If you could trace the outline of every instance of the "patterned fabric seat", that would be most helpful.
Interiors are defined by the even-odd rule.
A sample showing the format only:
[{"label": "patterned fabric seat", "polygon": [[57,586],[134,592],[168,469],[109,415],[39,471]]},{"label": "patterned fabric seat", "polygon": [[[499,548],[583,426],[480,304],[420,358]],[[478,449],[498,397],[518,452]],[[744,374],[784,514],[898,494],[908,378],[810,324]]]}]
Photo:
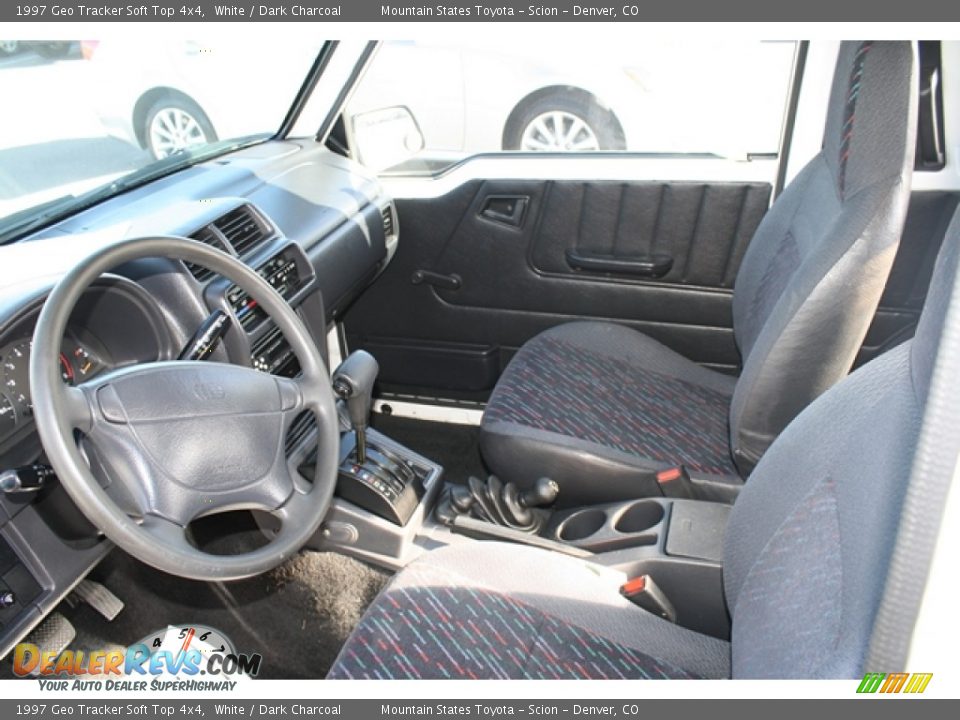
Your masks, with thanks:
[{"label": "patterned fabric seat", "polygon": [[[543,567],[542,551],[497,543],[484,543],[478,548],[463,544],[439,550],[407,568],[382,593],[355,630],[328,677],[332,679],[679,679],[699,677],[726,677],[729,672],[729,644],[723,641],[697,635],[642,611],[617,593],[623,576],[563,555],[552,559]],[[632,638],[641,628],[650,628],[654,641],[635,642]],[[686,669],[682,666],[689,656],[705,656]],[[506,588],[502,581],[509,576],[514,578]]]},{"label": "patterned fabric seat", "polygon": [[779,433],[807,405],[849,372],[875,311],[896,252],[906,214],[915,146],[917,97],[913,48],[906,42],[845,42],[840,47],[822,148],[777,199],[756,230],[738,271],[732,302],[734,336],[742,358],[742,372],[736,380],[705,369],[627,327],[600,323],[574,323],[549,330],[526,343],[506,368],[489,401],[482,424],[481,445],[485,461],[501,477],[525,486],[546,474],[559,483],[561,503],[569,505],[629,498],[651,491],[654,472],[681,464],[698,473],[738,479],[747,476]]},{"label": "patterned fabric seat", "polygon": [[960,212],[949,228],[915,338],[870,362],[813,402],[769,448],[733,507],[723,541],[723,598],[731,619],[730,643],[668,622],[631,604],[617,591],[626,577],[604,565],[528,546],[466,540],[426,554],[398,574],[373,603],[341,651],[329,678],[862,678],[886,581],[943,326],[956,282],[960,252]]},{"label": "patterned fabric seat", "polygon": [[[543,333],[520,349],[496,388],[484,413],[482,443],[485,460],[509,479],[515,479],[519,455],[524,467],[535,464],[537,477],[545,475],[561,482],[563,502],[569,505],[628,497],[638,489],[636,473],[684,464],[689,470],[712,475],[738,476],[729,452],[728,417],[736,378],[706,370],[646,336],[623,327],[600,323],[569,323]],[[583,473],[583,482],[571,482],[573,473]]]}]

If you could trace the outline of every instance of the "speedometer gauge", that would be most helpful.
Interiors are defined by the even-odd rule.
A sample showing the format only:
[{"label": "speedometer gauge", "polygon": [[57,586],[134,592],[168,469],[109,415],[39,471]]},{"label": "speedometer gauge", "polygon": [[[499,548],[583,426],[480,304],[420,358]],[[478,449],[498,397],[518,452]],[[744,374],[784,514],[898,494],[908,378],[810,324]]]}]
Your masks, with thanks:
[{"label": "speedometer gauge", "polygon": [[4,395],[0,394],[0,440],[13,432],[17,424],[15,407],[9,398]]},{"label": "speedometer gauge", "polygon": [[32,407],[29,390],[29,364],[32,341],[26,340],[13,346],[3,354],[3,391],[15,406],[18,416],[24,417],[32,415]]},{"label": "speedometer gauge", "polygon": [[[31,417],[33,412],[29,373],[30,359],[32,351],[32,340],[23,339],[0,349],[0,438],[6,437],[16,429],[18,424],[23,423]],[[79,373],[81,382],[100,369],[99,361],[82,346],[76,345],[70,349],[60,353],[58,359],[61,378],[67,385],[75,385]]]}]

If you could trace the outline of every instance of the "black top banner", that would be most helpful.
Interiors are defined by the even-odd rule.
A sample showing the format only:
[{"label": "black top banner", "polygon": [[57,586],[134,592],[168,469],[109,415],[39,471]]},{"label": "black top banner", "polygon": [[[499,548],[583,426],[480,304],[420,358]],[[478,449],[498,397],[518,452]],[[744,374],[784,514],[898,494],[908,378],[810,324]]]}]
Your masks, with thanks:
[{"label": "black top banner", "polygon": [[245,0],[163,0],[159,2],[129,2],[125,0],[68,0],[60,2],[5,2],[0,9],[0,22],[90,22],[123,21],[163,22],[170,21],[208,22],[316,21],[333,22],[649,22],[657,21],[759,22],[943,22],[960,20],[960,4],[941,0],[914,0],[910,3],[870,0],[806,0],[802,3],[771,2],[767,0],[632,0],[611,2],[602,0],[554,0],[538,3],[513,1],[477,2],[447,0],[439,2],[416,2],[388,0],[300,0],[267,0],[260,2]]}]

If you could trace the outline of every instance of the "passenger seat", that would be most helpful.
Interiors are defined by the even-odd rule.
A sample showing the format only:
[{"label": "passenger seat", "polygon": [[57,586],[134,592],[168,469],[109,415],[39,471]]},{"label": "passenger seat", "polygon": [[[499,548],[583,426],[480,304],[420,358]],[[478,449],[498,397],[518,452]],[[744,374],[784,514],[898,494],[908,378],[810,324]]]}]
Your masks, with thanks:
[{"label": "passenger seat", "polygon": [[917,102],[915,50],[911,42],[842,42],[835,72],[822,149],[779,196],[756,231],[737,275],[733,299],[733,328],[744,366],[739,379],[709,370],[624,325],[581,321],[552,328],[527,342],[508,365],[490,399],[482,421],[481,448],[486,463],[502,478],[526,487],[545,474],[560,484],[560,504],[568,506],[644,496],[656,492],[655,473],[683,464],[695,478],[716,478],[736,489],[778,435],[804,407],[848,373],[873,316],[895,255],[906,213],[915,148]]}]

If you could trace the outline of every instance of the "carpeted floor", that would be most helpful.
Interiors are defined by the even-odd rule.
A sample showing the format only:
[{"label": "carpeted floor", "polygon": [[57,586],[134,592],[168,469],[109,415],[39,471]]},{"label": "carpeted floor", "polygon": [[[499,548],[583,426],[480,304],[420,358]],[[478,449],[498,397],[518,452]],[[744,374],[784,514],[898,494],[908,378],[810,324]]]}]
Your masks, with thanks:
[{"label": "carpeted floor", "polygon": [[371,424],[375,429],[445,468],[444,481],[463,484],[471,474],[485,480],[488,473],[482,461],[479,449],[479,427],[473,426],[441,423],[374,413],[371,417]]},{"label": "carpeted floor", "polygon": [[[335,553],[303,552],[271,572],[249,579],[225,583],[198,582],[167,575],[140,563],[117,549],[90,574],[90,579],[103,583],[125,603],[125,609],[110,623],[86,604],[61,604],[61,610],[79,630],[72,649],[106,649],[127,646],[170,624],[205,624],[223,632],[233,641],[238,652],[263,654],[260,677],[279,679],[323,678],[359,617],[389,578],[388,573]],[[209,543],[205,547],[219,546],[218,551],[225,551],[226,546],[239,547],[236,533],[227,542]],[[243,525],[242,514],[224,515]],[[1,675],[9,677],[10,664],[6,661]]]}]

